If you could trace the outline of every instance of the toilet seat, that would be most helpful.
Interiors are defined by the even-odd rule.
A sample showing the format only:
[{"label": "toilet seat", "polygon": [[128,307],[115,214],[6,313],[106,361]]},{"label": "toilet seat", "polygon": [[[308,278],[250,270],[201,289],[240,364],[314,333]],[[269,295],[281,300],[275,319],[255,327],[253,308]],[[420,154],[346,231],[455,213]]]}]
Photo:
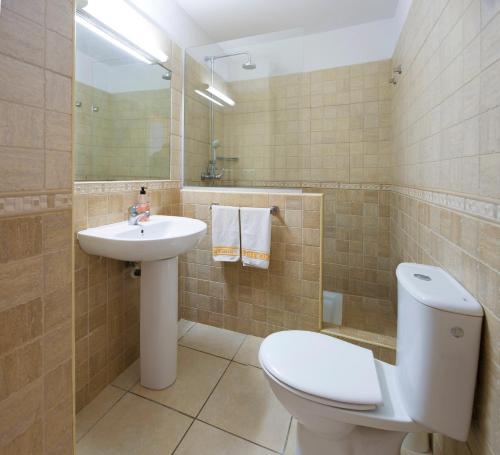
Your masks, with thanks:
[{"label": "toilet seat", "polygon": [[282,384],[304,398],[329,406],[358,411],[374,410],[383,403],[383,399],[372,351],[320,333],[302,331],[286,331],[275,333],[267,337],[262,344],[259,353],[259,360],[264,370]]}]

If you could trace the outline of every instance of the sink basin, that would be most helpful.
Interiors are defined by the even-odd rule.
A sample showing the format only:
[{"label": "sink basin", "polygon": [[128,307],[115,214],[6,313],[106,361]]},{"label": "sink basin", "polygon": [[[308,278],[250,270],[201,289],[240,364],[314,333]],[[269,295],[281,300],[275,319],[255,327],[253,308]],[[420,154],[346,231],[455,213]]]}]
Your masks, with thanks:
[{"label": "sink basin", "polygon": [[207,224],[199,220],[183,217],[153,215],[149,221],[138,225],[130,225],[126,221],[83,230],[78,233],[78,239],[83,250],[90,254],[107,257],[123,261],[141,262],[140,311],[140,356],[141,384],[145,387],[158,390],[164,389],[176,381],[177,361],[178,279],[178,256],[194,248],[207,230]]},{"label": "sink basin", "polygon": [[137,225],[129,225],[127,221],[91,228],[78,232],[78,240],[83,250],[90,254],[107,257],[124,261],[155,261],[173,258],[194,248],[199,240],[206,233],[207,225],[203,221],[184,217],[153,215],[148,222]]}]

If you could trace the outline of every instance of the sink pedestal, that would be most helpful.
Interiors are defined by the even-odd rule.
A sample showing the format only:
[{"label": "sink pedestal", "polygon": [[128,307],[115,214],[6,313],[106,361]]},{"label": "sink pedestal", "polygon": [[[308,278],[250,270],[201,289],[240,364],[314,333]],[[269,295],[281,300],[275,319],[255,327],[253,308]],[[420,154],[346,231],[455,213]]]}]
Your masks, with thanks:
[{"label": "sink pedestal", "polygon": [[158,390],[166,388],[175,382],[177,370],[177,330],[178,308],[178,257],[170,259],[143,262],[141,266],[140,321],[140,369],[141,385],[148,388]]}]

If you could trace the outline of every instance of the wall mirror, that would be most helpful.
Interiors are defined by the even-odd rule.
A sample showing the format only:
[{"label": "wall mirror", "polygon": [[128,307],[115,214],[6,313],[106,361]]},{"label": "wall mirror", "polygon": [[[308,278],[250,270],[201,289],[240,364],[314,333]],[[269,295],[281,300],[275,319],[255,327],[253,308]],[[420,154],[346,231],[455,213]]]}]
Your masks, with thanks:
[{"label": "wall mirror", "polygon": [[114,42],[95,28],[77,20],[76,27],[76,44],[74,102],[74,121],[75,179],[79,181],[99,181],[169,179],[170,173],[171,87],[171,71],[163,64],[141,62],[141,55],[134,55],[118,42]]}]

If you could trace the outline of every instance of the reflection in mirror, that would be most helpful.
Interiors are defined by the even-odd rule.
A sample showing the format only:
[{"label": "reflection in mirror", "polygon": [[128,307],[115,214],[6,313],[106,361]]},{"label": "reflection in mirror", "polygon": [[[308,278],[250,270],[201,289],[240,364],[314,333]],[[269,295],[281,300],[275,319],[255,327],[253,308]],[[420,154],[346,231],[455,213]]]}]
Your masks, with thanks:
[{"label": "reflection in mirror", "polygon": [[167,179],[170,174],[170,143],[171,101],[170,90],[171,72],[161,65],[144,63],[77,22],[76,27],[76,56],[74,110],[75,132],[74,136],[75,160],[75,177],[77,181]]}]

